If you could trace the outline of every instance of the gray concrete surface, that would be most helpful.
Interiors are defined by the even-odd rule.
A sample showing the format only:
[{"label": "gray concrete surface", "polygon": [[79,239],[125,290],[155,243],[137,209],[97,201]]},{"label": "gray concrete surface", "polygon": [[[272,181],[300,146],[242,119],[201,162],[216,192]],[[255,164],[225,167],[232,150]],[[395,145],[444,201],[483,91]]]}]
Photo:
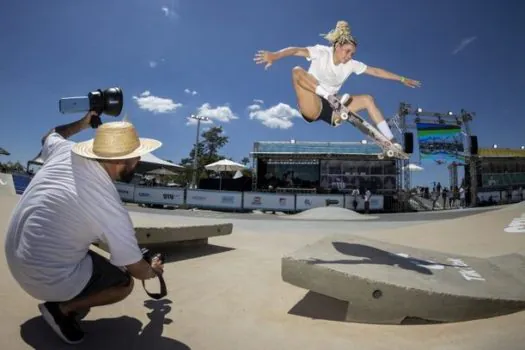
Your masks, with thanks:
[{"label": "gray concrete surface", "polygon": [[309,245],[282,259],[282,277],[284,281],[302,288],[347,302],[346,321],[370,323],[386,323],[400,324],[408,320],[421,319],[434,322],[455,322],[495,316],[517,311],[525,308],[525,276],[518,275],[525,264],[525,257],[519,254],[514,254],[504,259],[512,264],[478,258],[437,252],[377,241],[355,236],[336,235],[323,238],[314,244]]},{"label": "gray concrete surface", "polygon": [[[5,263],[0,265],[0,311],[3,315],[0,330],[0,349],[143,349],[148,347],[156,349],[229,349],[292,349],[315,350],[321,349],[418,350],[424,348],[428,350],[521,350],[525,341],[525,333],[522,326],[525,322],[525,311],[508,315],[459,323],[408,326],[378,325],[344,322],[345,310],[337,300],[312,293],[283,282],[281,276],[281,257],[331,234],[337,233],[369,237],[394,243],[450,251],[456,250],[467,254],[512,253],[519,249],[519,241],[512,242],[503,240],[501,235],[486,236],[481,232],[446,231],[453,227],[453,221],[437,215],[434,222],[410,215],[392,222],[305,222],[297,220],[245,220],[224,216],[215,218],[174,215],[171,219],[181,224],[207,224],[232,223],[235,229],[232,235],[211,237],[209,247],[177,253],[165,266],[165,277],[168,289],[168,297],[159,301],[149,300],[139,282],[127,299],[119,303],[93,309],[81,325],[87,333],[84,343],[75,347],[65,346],[43,321],[37,310],[38,301],[28,297],[12,278]],[[0,232],[1,240],[10,213],[16,202],[16,197],[1,197],[0,202]],[[423,227],[437,223],[447,230],[409,230],[413,235],[405,233],[407,227]],[[148,290],[155,291],[155,286],[147,285]],[[476,214],[467,219],[474,219],[482,214]],[[2,249],[0,259],[6,260]]]}]

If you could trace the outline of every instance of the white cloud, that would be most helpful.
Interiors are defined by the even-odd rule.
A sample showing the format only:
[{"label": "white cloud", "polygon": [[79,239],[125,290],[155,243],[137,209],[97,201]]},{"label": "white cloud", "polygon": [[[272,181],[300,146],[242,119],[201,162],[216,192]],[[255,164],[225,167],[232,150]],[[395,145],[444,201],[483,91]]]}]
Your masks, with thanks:
[{"label": "white cloud", "polygon": [[151,68],[155,68],[157,66],[157,62],[155,61],[149,61],[149,65]]},{"label": "white cloud", "polygon": [[248,110],[253,111],[260,110],[261,108],[261,106],[257,104],[251,104],[253,105],[249,105],[247,108]]},{"label": "white cloud", "polygon": [[[231,121],[239,117],[233,113],[229,106],[225,105],[212,108],[209,103],[205,103],[200,107],[199,107],[196,114],[210,119],[207,121],[201,120],[201,123],[211,123],[214,121],[223,122],[223,123]],[[186,119],[188,120],[187,125],[194,125],[198,121],[189,117]]]},{"label": "white cloud", "polygon": [[193,95],[197,95],[198,93],[197,91],[188,89],[187,87],[184,91],[185,93]]},{"label": "white cloud", "polygon": [[260,99],[254,99],[253,102],[260,104],[264,104],[264,101]]},{"label": "white cloud", "polygon": [[478,38],[475,36],[472,37],[466,38],[463,39],[452,53],[454,55],[455,55],[464,49]]},{"label": "white cloud", "polygon": [[283,103],[280,103],[267,109],[263,109],[258,105],[252,105],[248,106],[250,119],[259,121],[267,127],[272,128],[287,129],[293,126],[292,118],[302,117],[299,111],[293,108],[288,105]]},{"label": "white cloud", "polygon": [[139,97],[133,95],[133,99],[138,103],[139,108],[152,112],[156,114],[161,113],[175,112],[178,108],[184,106],[180,103],[175,103],[172,99],[159,97],[151,95],[150,91],[147,90],[141,93]]},{"label": "white cloud", "polygon": [[166,17],[177,18],[179,17],[178,13],[175,11],[173,7],[171,9],[166,6],[164,6],[160,8]]}]

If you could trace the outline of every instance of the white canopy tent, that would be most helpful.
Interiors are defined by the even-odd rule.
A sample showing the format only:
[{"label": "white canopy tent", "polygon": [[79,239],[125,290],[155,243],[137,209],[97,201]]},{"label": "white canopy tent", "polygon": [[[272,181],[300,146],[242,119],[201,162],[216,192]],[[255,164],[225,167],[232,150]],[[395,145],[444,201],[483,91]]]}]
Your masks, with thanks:
[{"label": "white canopy tent", "polygon": [[142,156],[140,162],[145,163],[158,165],[173,168],[183,169],[184,167],[177,164],[171,163],[163,160],[150,153],[147,154]]},{"label": "white canopy tent", "polygon": [[[207,165],[204,167],[208,170],[214,171],[219,173],[219,190],[223,189],[222,188],[222,177],[221,172],[237,172],[246,169],[244,165],[237,163],[227,159],[223,159],[221,160]],[[238,175],[237,178],[239,177]]]},{"label": "white canopy tent", "polygon": [[[180,165],[165,161],[159,158],[151,153],[149,153],[141,157],[140,163],[144,163],[151,166],[171,168],[172,170],[179,169],[184,169],[184,167]],[[44,163],[40,153],[36,157],[28,162],[28,168],[30,164],[41,165]]]}]

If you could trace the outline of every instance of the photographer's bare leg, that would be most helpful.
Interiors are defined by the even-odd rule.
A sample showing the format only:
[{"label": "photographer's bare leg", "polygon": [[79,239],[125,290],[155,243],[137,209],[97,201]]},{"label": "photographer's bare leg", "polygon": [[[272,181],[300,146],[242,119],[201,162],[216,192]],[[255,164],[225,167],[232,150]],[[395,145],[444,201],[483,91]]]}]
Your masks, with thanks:
[{"label": "photographer's bare leg", "polygon": [[129,285],[123,286],[117,286],[106,289],[88,296],[59,304],[59,308],[63,314],[68,314],[72,312],[80,312],[88,310],[92,307],[107,305],[116,303],[123,300],[132,292],[134,284],[133,280],[130,276],[130,281]]}]

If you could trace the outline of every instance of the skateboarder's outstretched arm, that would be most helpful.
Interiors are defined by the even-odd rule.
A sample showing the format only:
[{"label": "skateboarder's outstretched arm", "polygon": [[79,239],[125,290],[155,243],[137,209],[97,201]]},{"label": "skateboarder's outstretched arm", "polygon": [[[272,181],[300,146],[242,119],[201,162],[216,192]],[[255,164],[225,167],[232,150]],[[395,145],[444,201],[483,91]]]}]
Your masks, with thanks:
[{"label": "skateboarder's outstretched arm", "polygon": [[257,64],[261,64],[266,63],[265,68],[266,70],[272,65],[274,61],[276,61],[285,57],[294,56],[309,58],[310,54],[308,49],[304,47],[288,47],[275,52],[272,52],[263,50],[259,50],[255,56],[254,60]]},{"label": "skateboarder's outstretched arm", "polygon": [[379,78],[392,80],[399,81],[407,86],[414,88],[421,86],[421,82],[404,77],[380,68],[375,67],[367,66],[367,68],[364,72],[365,74]]}]

